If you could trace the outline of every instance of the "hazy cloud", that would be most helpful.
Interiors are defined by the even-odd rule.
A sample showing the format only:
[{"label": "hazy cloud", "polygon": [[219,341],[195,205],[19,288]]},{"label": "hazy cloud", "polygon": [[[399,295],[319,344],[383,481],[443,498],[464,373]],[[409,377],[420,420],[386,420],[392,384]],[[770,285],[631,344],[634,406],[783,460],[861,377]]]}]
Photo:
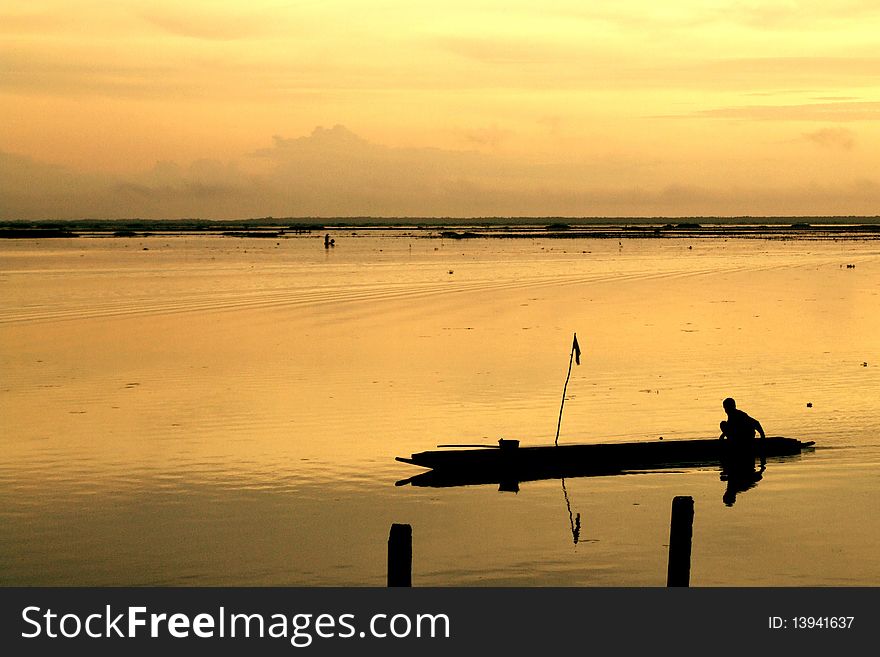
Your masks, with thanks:
[{"label": "hazy cloud", "polygon": [[[810,183],[788,186],[750,186],[730,187],[669,181],[651,184],[639,177],[639,164],[620,160],[618,175],[610,176],[602,163],[532,163],[474,152],[426,148],[394,148],[370,142],[339,125],[329,128],[316,128],[310,135],[296,138],[276,137],[272,145],[251,155],[261,165],[259,174],[248,171],[246,160],[238,164],[201,159],[187,166],[165,161],[137,176],[116,176],[78,173],[67,168],[44,164],[20,155],[0,153],[0,217],[7,219],[102,217],[176,218],[181,217],[227,218],[305,216],[631,216],[875,214],[880,200],[880,184],[867,178],[840,185]],[[821,145],[840,145],[853,136],[831,128],[803,135]],[[602,178],[591,174],[604,170]]]},{"label": "hazy cloud", "polygon": [[674,89],[740,90],[753,93],[849,87],[854,88],[871,88],[876,85],[880,57],[857,55],[797,56],[712,56],[692,57],[686,49],[662,48],[652,54],[650,50],[620,49],[588,42],[543,42],[536,39],[523,40],[504,37],[449,37],[436,39],[431,43],[442,51],[478,64],[448,83],[451,87],[494,86],[499,85],[520,89]]},{"label": "hazy cloud", "polygon": [[538,124],[546,128],[549,133],[554,135],[558,133],[564,122],[562,116],[552,115],[542,117],[537,120]]},{"label": "hazy cloud", "polygon": [[5,9],[0,11],[0,33],[4,33],[20,35],[25,34],[39,34],[58,27],[63,20],[49,12],[32,9],[24,11],[10,11]]},{"label": "hazy cloud", "polygon": [[419,208],[434,206],[463,180],[494,178],[505,175],[505,167],[496,168],[497,162],[476,152],[447,150],[434,148],[393,148],[367,141],[340,125],[329,128],[318,127],[307,137],[288,139],[275,136],[273,148],[259,150],[255,155],[273,162],[274,168],[264,179],[271,187],[278,190],[288,210],[284,214],[340,214],[347,215],[420,214]]},{"label": "hazy cloud", "polygon": [[109,3],[104,0],[78,0],[74,2],[59,0],[28,0],[28,2],[5,2],[0,9],[0,33],[7,34],[17,37],[24,35],[38,35],[51,40],[62,35],[66,38],[86,39],[90,36],[125,33],[128,37],[135,22],[132,17],[130,7],[124,2]]},{"label": "hazy cloud", "polygon": [[851,150],[855,144],[855,136],[853,132],[844,128],[825,128],[811,132],[803,133],[802,137],[809,142],[825,148],[838,148],[846,150]]},{"label": "hazy cloud", "polygon": [[120,215],[113,212],[109,189],[111,182],[105,177],[80,173],[64,167],[42,163],[25,156],[0,151],[0,219],[42,219],[99,216],[116,217]]},{"label": "hazy cloud", "polygon": [[787,92],[813,89],[838,88],[842,85],[855,88],[872,87],[876,84],[877,72],[880,68],[880,58],[859,56],[792,57],[732,57],[668,63],[660,62],[644,66],[646,71],[653,70],[658,81],[668,85],[686,87],[700,87],[710,89],[742,89],[754,94],[762,91]]},{"label": "hazy cloud", "polygon": [[282,161],[297,157],[312,156],[340,151],[354,154],[361,153],[369,154],[375,157],[384,157],[390,149],[386,147],[372,144],[349,130],[345,126],[338,124],[329,129],[322,126],[316,127],[309,136],[294,138],[285,138],[277,135],[273,136],[274,147],[257,150],[254,155]]},{"label": "hazy cloud", "polygon": [[70,46],[63,51],[47,47],[19,47],[11,46],[2,50],[4,65],[0,72],[0,83],[5,91],[37,92],[69,97],[76,97],[84,95],[108,95],[124,97],[160,96],[172,93],[182,97],[190,95],[191,88],[176,63],[164,61],[127,61],[113,58],[99,46]]},{"label": "hazy cloud", "polygon": [[493,149],[497,148],[506,140],[513,136],[513,131],[501,128],[493,124],[492,126],[480,128],[460,129],[456,131],[469,145],[477,147],[488,147]]},{"label": "hazy cloud", "polygon": [[847,22],[863,20],[878,15],[880,8],[874,0],[838,0],[829,3],[825,0],[737,0],[715,10],[715,17],[720,20],[730,20],[760,29],[776,29],[797,28],[817,24],[826,26],[831,22]]},{"label": "hazy cloud", "polygon": [[271,17],[266,15],[265,11],[233,9],[214,3],[200,9],[191,5],[176,3],[172,5],[150,3],[139,14],[149,23],[173,35],[215,41],[228,41],[255,37],[266,32],[272,24]]},{"label": "hazy cloud", "polygon": [[608,24],[624,30],[647,31],[684,31],[726,24],[745,27],[750,29],[780,31],[802,29],[817,25],[826,28],[837,23],[844,24],[864,20],[878,15],[880,8],[874,0],[839,0],[835,2],[824,0],[735,0],[708,3],[703,0],[680,1],[675,3],[659,3],[640,0],[617,0],[612,3],[559,3],[548,10],[564,17]]},{"label": "hazy cloud", "polygon": [[874,121],[880,119],[880,102],[869,102],[842,102],[784,105],[759,105],[719,108],[704,110],[688,115],[692,117],[757,120],[816,121],[846,122],[851,121]]},{"label": "hazy cloud", "polygon": [[513,64],[517,65],[563,61],[573,54],[571,50],[552,43],[544,43],[532,40],[492,37],[443,37],[435,39],[434,44],[442,50],[470,59],[485,63],[498,64]]}]

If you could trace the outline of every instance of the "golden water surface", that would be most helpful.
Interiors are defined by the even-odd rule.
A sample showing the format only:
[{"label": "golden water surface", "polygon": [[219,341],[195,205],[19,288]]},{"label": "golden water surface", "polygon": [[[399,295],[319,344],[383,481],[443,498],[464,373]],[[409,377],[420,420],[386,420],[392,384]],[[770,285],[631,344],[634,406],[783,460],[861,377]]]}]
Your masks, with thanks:
[{"label": "golden water surface", "polygon": [[[382,585],[389,524],[402,521],[414,527],[414,585],[665,585],[670,503],[676,494],[695,498],[692,585],[880,585],[880,526],[875,503],[880,484],[880,244],[870,241],[726,239],[441,239],[404,231],[336,231],[332,250],[316,235],[274,240],[185,235],[57,240],[2,240],[0,254],[0,583],[7,585]],[[717,437],[727,395],[762,422],[768,434],[816,441],[816,451],[769,463],[762,481],[727,506],[717,467],[569,479],[522,483],[518,494],[487,486],[435,489],[393,485],[420,470],[393,459],[445,443],[491,443],[502,437],[539,445],[553,442],[574,331],[584,352],[568,386],[560,443]],[[575,545],[566,498],[583,525]]]}]

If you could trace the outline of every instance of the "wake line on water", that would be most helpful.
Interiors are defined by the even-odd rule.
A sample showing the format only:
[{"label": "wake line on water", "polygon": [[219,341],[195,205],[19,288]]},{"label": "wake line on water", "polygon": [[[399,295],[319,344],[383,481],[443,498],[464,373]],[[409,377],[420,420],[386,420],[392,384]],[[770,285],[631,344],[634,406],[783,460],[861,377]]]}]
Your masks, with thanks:
[{"label": "wake line on water", "polygon": [[[249,310],[297,308],[347,304],[382,303],[454,295],[481,294],[517,290],[589,284],[629,283],[643,281],[670,280],[734,273],[747,270],[756,271],[755,267],[738,266],[721,269],[713,267],[683,271],[615,273],[606,272],[496,281],[480,280],[465,282],[455,279],[428,283],[384,283],[347,285],[343,287],[236,292],[219,291],[166,299],[121,299],[80,306],[52,308],[30,306],[0,310],[0,325],[48,322],[170,315],[186,313],[232,312]],[[763,271],[788,268],[791,264],[771,264],[757,269]]]}]

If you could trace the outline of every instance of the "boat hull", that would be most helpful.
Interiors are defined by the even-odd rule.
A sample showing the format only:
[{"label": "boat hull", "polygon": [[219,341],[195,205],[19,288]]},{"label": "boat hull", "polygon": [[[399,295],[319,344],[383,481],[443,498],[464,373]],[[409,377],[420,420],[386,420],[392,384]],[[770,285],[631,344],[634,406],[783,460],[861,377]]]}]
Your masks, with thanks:
[{"label": "boat hull", "polygon": [[397,483],[428,486],[451,486],[496,483],[513,488],[517,482],[554,478],[610,475],[643,470],[721,465],[729,467],[753,467],[756,457],[770,458],[795,455],[813,444],[781,436],[756,440],[744,447],[733,448],[728,440],[719,439],[571,445],[472,449],[436,450],[414,453],[409,458],[397,457],[399,461],[431,469],[431,471]]}]

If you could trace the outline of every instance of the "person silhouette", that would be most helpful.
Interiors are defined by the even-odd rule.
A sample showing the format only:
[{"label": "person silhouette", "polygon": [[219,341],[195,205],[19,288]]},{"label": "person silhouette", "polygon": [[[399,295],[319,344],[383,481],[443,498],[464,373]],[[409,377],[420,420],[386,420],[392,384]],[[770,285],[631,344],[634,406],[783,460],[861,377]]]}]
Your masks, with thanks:
[{"label": "person silhouette", "polygon": [[720,422],[721,434],[720,439],[726,437],[735,443],[747,443],[754,439],[756,430],[760,435],[761,439],[765,439],[765,433],[759,421],[753,418],[743,411],[736,408],[736,401],[732,398],[728,397],[723,402],[723,407],[727,415],[728,420]]},{"label": "person silhouette", "polygon": [[[721,434],[718,439],[727,438],[728,458],[734,457],[743,461],[749,459],[754,463],[755,439],[756,432],[760,434],[762,441],[766,438],[763,428],[759,421],[753,418],[743,411],[736,408],[736,401],[728,396],[723,402],[723,407],[727,415],[727,420],[720,422]],[[762,466],[766,463],[762,444],[759,452]]]}]

